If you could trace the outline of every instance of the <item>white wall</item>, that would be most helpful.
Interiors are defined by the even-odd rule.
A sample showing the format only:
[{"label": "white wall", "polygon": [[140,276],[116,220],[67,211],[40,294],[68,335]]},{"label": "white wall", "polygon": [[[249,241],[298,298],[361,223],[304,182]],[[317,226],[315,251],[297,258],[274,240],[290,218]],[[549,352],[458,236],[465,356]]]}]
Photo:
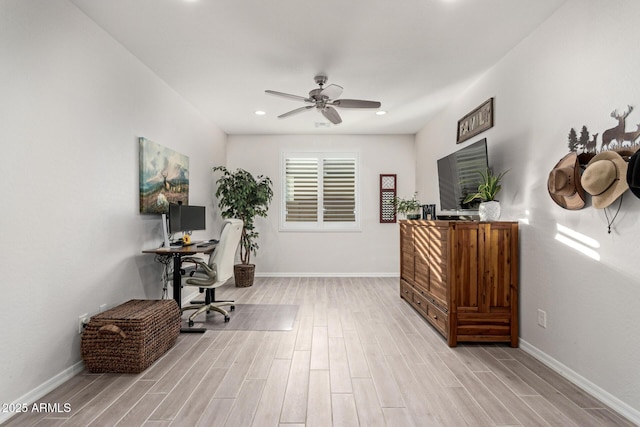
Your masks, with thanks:
[{"label": "white wall", "polygon": [[[630,103],[637,108],[627,119],[627,129],[633,129],[640,120],[640,87],[638,80],[640,57],[637,53],[640,1],[569,0],[559,11],[483,76],[471,89],[416,135],[417,163],[427,166],[417,170],[417,190],[436,199],[438,194],[434,166],[437,159],[459,148],[455,143],[456,121],[491,96],[495,97],[495,126],[469,142],[486,136],[491,167],[499,171],[510,169],[500,196],[504,219],[521,220],[520,283],[520,307],[521,335],[525,347],[594,391],[600,392],[622,411],[640,423],[640,342],[638,328],[640,321],[640,266],[637,247],[640,235],[640,201],[628,191],[611,235],[607,233],[607,222],[603,211],[590,207],[577,211],[566,211],[553,203],[546,190],[547,176],[557,161],[568,152],[567,136],[571,127],[579,131],[583,124],[593,133],[600,133],[618,123],[608,115],[614,109],[624,109]],[[556,240],[558,224],[597,240],[598,262]],[[547,311],[547,329],[537,326],[537,309]]]},{"label": "white wall", "polygon": [[[397,275],[399,271],[399,233],[397,224],[379,224],[379,175],[383,173],[397,173],[398,196],[408,197],[413,194],[415,180],[414,135],[387,135],[383,136],[367,135],[267,135],[249,136],[233,135],[228,137],[227,156],[228,167],[234,169],[239,167],[247,170],[255,175],[262,174],[270,177],[274,183],[274,197],[266,219],[259,218],[256,224],[260,248],[255,258],[256,274],[269,275],[298,274],[313,275]],[[303,232],[279,231],[279,219],[281,198],[280,157],[282,151],[359,151],[362,227],[361,232]]]},{"label": "white wall", "polygon": [[[157,247],[162,238],[159,217],[138,214],[138,136],[143,136],[190,156],[190,203],[213,207],[211,166],[225,161],[225,134],[198,113],[121,46],[66,0],[5,0],[0,3],[0,138],[2,142],[2,212],[0,223],[2,273],[0,317],[3,328],[0,349],[0,403],[19,401],[28,393],[36,394],[45,390],[56,375],[67,373],[80,359],[78,327],[78,315],[97,312],[101,304],[113,306],[132,298],[160,298],[160,269],[151,256],[141,254],[142,248]],[[218,229],[212,212],[207,224]]]}]

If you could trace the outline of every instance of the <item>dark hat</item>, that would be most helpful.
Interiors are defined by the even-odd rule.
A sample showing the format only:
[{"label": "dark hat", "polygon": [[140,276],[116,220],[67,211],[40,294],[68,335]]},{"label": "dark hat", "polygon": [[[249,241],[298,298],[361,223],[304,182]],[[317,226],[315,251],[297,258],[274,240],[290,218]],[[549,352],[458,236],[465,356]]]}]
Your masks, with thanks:
[{"label": "dark hat", "polygon": [[626,191],[629,187],[625,178],[627,174],[628,164],[616,151],[603,151],[592,158],[582,176],[581,181],[582,185],[587,192],[592,195],[592,203],[594,208],[605,208],[612,204],[616,199]]},{"label": "dark hat", "polygon": [[636,151],[629,159],[628,167],[627,172],[627,182],[631,191],[636,197],[640,198],[640,151]]},{"label": "dark hat", "polygon": [[562,158],[555,166],[549,175],[548,182],[548,191],[551,198],[561,207],[570,210],[577,210],[582,209],[585,205],[585,195],[584,190],[581,185],[580,174],[580,166],[576,152],[571,152]]}]

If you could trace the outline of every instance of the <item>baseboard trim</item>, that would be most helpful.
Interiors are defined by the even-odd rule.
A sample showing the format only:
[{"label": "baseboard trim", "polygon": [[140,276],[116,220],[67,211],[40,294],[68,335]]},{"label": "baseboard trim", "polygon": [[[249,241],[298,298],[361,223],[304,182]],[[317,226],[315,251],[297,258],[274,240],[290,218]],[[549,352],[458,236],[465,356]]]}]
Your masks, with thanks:
[{"label": "baseboard trim", "polygon": [[370,278],[372,277],[399,278],[399,273],[331,273],[309,272],[300,273],[300,272],[289,273],[285,272],[269,273],[260,273],[256,272],[255,277],[326,277],[365,277]]},{"label": "baseboard trim", "polygon": [[[70,379],[84,370],[84,362],[80,361],[56,375],[37,387],[31,390],[13,402],[9,406],[13,405],[32,404]],[[6,413],[2,412],[0,415],[0,423],[4,423],[17,413]]]},{"label": "baseboard trim", "polygon": [[640,411],[639,411],[590,381],[544,352],[524,340],[520,339],[519,343],[522,350],[530,355],[566,379],[601,401],[633,423],[640,425]]}]

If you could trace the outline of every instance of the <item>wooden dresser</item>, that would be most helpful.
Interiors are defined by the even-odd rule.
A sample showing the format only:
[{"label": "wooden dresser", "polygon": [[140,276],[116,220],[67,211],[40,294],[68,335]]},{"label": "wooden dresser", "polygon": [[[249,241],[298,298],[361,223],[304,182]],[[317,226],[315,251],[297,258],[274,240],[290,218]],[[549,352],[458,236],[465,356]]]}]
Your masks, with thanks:
[{"label": "wooden dresser", "polygon": [[513,347],[518,347],[518,279],[519,275],[518,238],[518,222],[437,221],[406,220],[400,222],[400,243],[401,253],[400,296],[416,309],[429,323],[447,339],[449,346],[456,346],[458,342],[508,342]]}]

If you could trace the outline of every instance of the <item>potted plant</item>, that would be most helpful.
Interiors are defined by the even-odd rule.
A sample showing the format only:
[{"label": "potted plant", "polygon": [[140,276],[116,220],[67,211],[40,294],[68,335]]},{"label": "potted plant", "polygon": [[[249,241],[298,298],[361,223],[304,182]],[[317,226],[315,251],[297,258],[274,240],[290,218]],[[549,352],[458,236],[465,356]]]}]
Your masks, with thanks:
[{"label": "potted plant", "polygon": [[421,205],[417,198],[417,193],[414,193],[411,199],[404,199],[399,197],[395,197],[393,201],[395,208],[396,212],[407,219],[420,219],[420,209]]},{"label": "potted plant", "polygon": [[255,228],[254,220],[257,216],[266,217],[270,201],[273,197],[272,182],[269,177],[259,175],[255,178],[246,170],[238,169],[234,172],[229,171],[225,166],[218,166],[213,168],[214,173],[219,171],[223,173],[216,182],[217,188],[215,195],[218,199],[218,204],[223,218],[238,218],[244,222],[240,243],[240,258],[241,264],[234,265],[234,273],[236,286],[243,287],[252,286],[255,272],[255,265],[250,263],[251,253],[255,255],[259,246],[256,241],[259,235]]},{"label": "potted plant", "polygon": [[480,198],[479,212],[480,220],[485,221],[487,220],[492,221],[499,219],[501,210],[499,201],[495,199],[496,196],[501,189],[501,180],[508,171],[508,170],[496,175],[493,174],[491,170],[488,167],[484,172],[480,171],[476,171],[482,178],[477,190],[477,192],[471,193],[466,196],[463,203],[467,203]]}]

